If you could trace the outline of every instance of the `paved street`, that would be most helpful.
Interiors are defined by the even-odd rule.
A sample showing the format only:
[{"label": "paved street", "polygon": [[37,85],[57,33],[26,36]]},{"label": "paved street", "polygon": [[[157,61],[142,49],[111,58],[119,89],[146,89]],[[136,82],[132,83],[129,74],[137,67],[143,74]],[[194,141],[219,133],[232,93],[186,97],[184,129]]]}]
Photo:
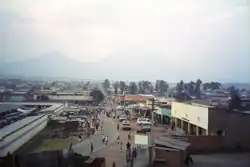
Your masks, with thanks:
[{"label": "paved street", "polygon": [[[112,163],[115,162],[117,167],[127,167],[125,152],[126,152],[126,144],[128,140],[128,131],[120,130],[119,133],[120,135],[120,139],[123,143],[123,149],[124,150],[120,151],[120,144],[119,144],[116,142],[114,142],[110,145],[94,153],[93,154],[93,155],[98,156],[102,156],[106,158],[106,167],[112,167]],[[148,162],[148,156],[147,152],[139,152],[138,150],[138,156],[134,164],[135,167],[145,167]],[[131,125],[133,129],[131,130],[132,138],[131,143],[133,146],[134,141],[135,127],[136,127],[135,122],[132,122],[132,125]]]},{"label": "paved street", "polygon": [[[93,152],[95,152],[107,146],[103,144],[101,138],[103,133],[106,136],[108,136],[109,144],[113,143],[115,141],[118,134],[118,132],[116,128],[116,124],[112,118],[109,118],[104,115],[100,114],[100,119],[101,123],[103,120],[104,124],[102,133],[101,131],[94,132],[96,133],[90,137],[90,139],[91,140],[87,139],[82,142],[77,144],[72,147],[74,151],[74,152],[78,153],[82,155],[89,155],[90,153],[90,140],[93,142],[94,149]],[[112,102],[108,101],[107,100],[106,111],[107,112],[111,111],[113,106]]]},{"label": "paved street", "polygon": [[[104,115],[103,117],[102,115],[101,120],[103,119],[104,121],[104,125],[103,132],[99,131],[98,131],[93,135],[89,138],[92,140],[94,147],[94,152],[99,150],[106,146],[102,143],[101,137],[103,133],[106,136],[108,136],[109,142],[110,143],[111,143],[116,139],[117,135],[118,132],[117,132],[115,123],[114,122],[111,118],[106,118]],[[74,152],[78,153],[82,155],[89,155],[90,153],[90,141],[91,140],[87,139],[82,142],[77,144],[72,147],[74,151]]]}]

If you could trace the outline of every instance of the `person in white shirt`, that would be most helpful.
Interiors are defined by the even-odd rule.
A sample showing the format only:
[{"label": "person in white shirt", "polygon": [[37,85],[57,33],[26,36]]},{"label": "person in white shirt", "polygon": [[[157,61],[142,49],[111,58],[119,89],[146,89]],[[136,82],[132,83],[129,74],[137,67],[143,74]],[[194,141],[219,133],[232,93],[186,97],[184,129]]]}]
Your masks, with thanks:
[{"label": "person in white shirt", "polygon": [[105,143],[107,146],[108,142],[108,136],[106,136],[105,139]]}]

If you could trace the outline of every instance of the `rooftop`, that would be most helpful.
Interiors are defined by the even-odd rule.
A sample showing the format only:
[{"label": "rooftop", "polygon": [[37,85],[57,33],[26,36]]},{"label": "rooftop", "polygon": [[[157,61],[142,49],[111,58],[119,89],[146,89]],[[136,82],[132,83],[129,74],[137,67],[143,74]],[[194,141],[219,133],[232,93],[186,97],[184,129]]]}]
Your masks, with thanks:
[{"label": "rooftop", "polygon": [[93,100],[91,96],[87,96],[75,95],[50,95],[48,96],[50,100],[59,100],[66,101],[68,100],[81,101]]},{"label": "rooftop", "polygon": [[[208,100],[194,100],[192,101],[188,101],[178,102],[177,103],[181,103],[185,104],[190,105],[201,107],[210,108],[215,108],[215,106],[212,106],[211,103],[210,104]],[[175,103],[177,102],[175,102],[173,102]]]},{"label": "rooftop", "polygon": [[[2,112],[7,111],[6,110],[4,110],[4,109],[10,110],[8,109],[15,109],[21,106],[26,106],[24,105],[29,106],[29,105],[32,106],[48,106],[48,108],[45,108],[40,111],[43,112],[52,111],[63,105],[63,103],[54,103],[46,102],[48,103],[44,102],[3,102],[1,103],[0,104],[0,112],[2,111]],[[3,111],[2,110],[3,107],[3,110],[5,111]]]},{"label": "rooftop", "polygon": [[16,104],[1,104],[0,102],[0,113],[13,109],[15,109],[21,106],[22,105]]},{"label": "rooftop", "polygon": [[40,115],[38,116],[29,116],[25,118],[11,124],[1,129],[0,130],[0,139],[2,139],[12,133],[23,127],[36,120],[37,119],[38,119],[44,116],[45,115]]},{"label": "rooftop", "polygon": [[154,138],[154,143],[159,145],[167,147],[178,150],[182,151],[186,150],[187,147],[190,146],[190,143],[182,141],[175,139],[174,139],[167,137],[159,137],[155,139]]}]

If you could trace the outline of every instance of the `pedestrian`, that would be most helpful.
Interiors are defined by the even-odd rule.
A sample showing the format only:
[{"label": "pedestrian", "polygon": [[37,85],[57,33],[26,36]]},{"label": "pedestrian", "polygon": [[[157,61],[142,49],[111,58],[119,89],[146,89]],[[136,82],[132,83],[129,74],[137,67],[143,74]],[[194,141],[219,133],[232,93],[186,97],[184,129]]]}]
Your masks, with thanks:
[{"label": "pedestrian", "polygon": [[106,136],[105,141],[106,146],[108,143],[108,136]]},{"label": "pedestrian", "polygon": [[120,138],[119,134],[117,137],[117,142],[119,145]]},{"label": "pedestrian", "polygon": [[135,159],[137,157],[136,148],[133,148],[132,151],[132,157]]},{"label": "pedestrian", "polygon": [[94,148],[93,143],[90,139],[90,151],[92,154],[93,151],[93,146]]},{"label": "pedestrian", "polygon": [[119,130],[119,122],[117,125],[117,130]]},{"label": "pedestrian", "polygon": [[105,137],[103,133],[102,135],[102,142],[104,145],[105,141]]},{"label": "pedestrian", "polygon": [[69,152],[73,151],[72,150],[73,143],[71,138],[70,140],[69,148]]},{"label": "pedestrian", "polygon": [[113,161],[112,167],[116,167],[115,161],[114,163]]},{"label": "pedestrian", "polygon": [[128,151],[129,149],[130,151],[131,146],[130,142],[128,141],[126,145]]},{"label": "pedestrian", "polygon": [[120,145],[120,152],[122,152],[123,146],[123,142],[121,140]]},{"label": "pedestrian", "polygon": [[132,133],[128,132],[128,140],[131,140],[131,134]]}]

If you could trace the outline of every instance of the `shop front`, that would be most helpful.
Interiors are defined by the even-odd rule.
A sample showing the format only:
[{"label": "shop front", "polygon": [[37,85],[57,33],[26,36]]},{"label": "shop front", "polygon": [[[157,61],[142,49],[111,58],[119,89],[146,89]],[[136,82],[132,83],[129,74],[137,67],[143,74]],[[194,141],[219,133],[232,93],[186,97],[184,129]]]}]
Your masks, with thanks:
[{"label": "shop front", "polygon": [[157,109],[155,111],[155,117],[158,122],[158,123],[163,124],[169,125],[171,120],[171,109],[166,107],[157,107]]}]

